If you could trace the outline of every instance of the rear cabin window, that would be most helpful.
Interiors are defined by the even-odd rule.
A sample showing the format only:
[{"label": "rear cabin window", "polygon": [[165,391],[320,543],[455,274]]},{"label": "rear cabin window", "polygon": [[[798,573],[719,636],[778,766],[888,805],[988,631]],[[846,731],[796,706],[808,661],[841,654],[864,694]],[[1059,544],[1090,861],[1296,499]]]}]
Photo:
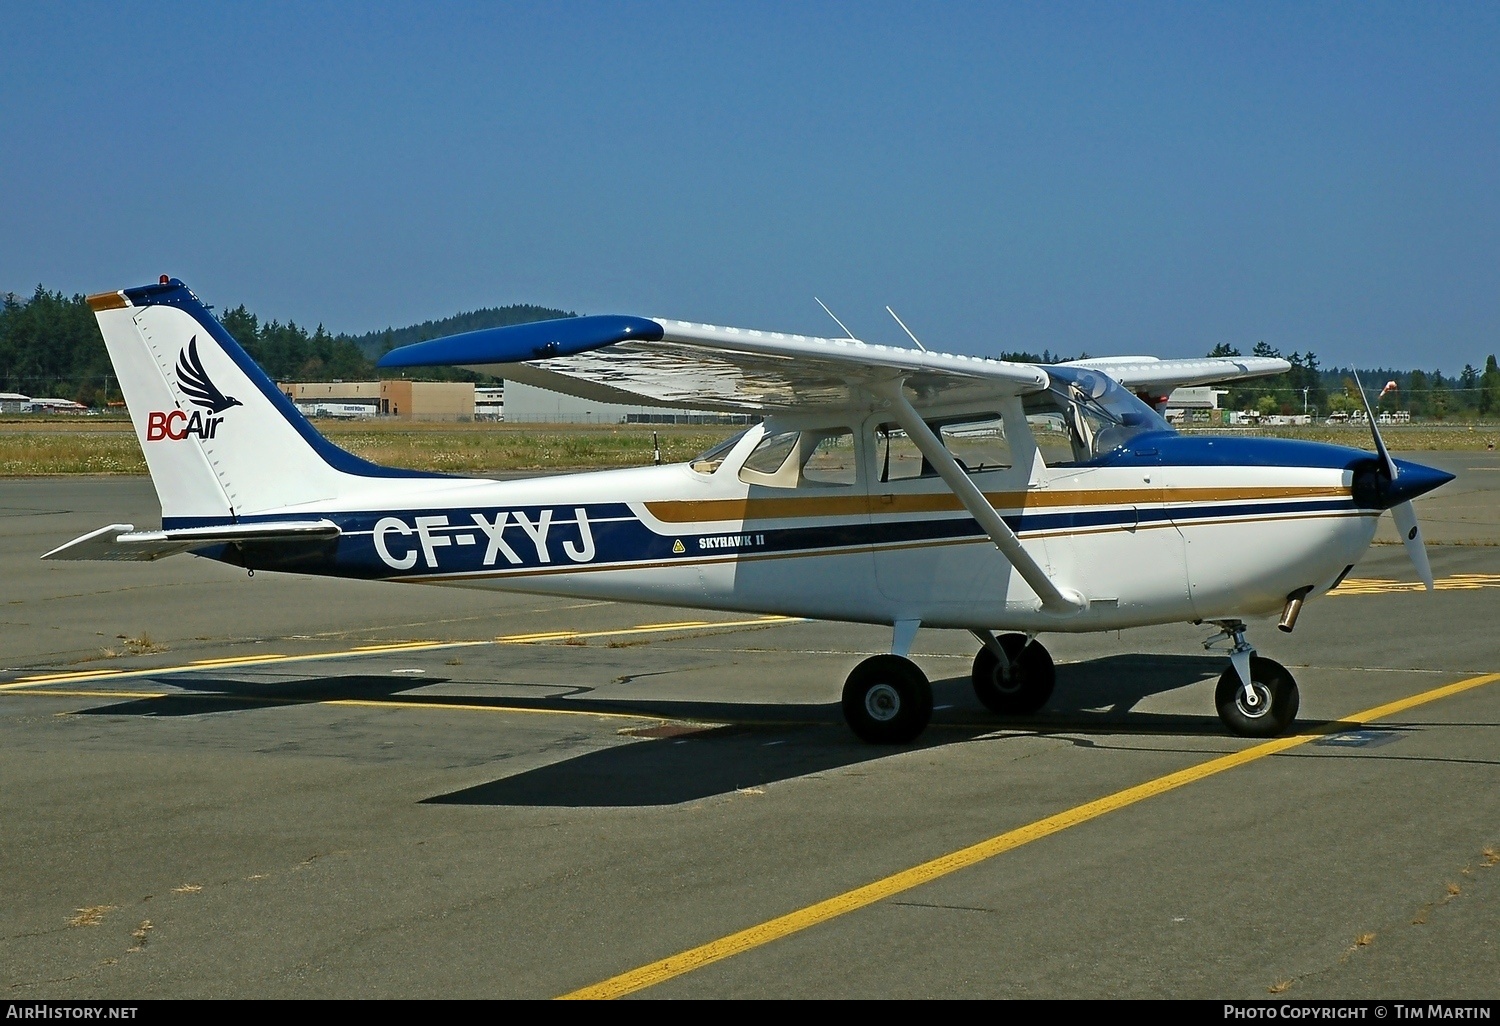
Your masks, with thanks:
[{"label": "rear cabin window", "polygon": [[856,480],[856,454],[853,431],[847,430],[822,434],[812,446],[802,468],[803,481],[814,484],[852,486]]}]

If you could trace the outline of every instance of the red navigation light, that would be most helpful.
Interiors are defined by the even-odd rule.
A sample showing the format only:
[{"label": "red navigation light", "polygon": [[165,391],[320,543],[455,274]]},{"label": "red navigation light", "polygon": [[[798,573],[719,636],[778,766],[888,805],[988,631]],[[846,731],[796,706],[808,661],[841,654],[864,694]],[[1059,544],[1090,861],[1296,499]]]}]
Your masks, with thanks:
[{"label": "red navigation light", "polygon": [[169,284],[170,280],[169,276],[166,274],[162,274],[159,278],[159,284],[165,285]]}]

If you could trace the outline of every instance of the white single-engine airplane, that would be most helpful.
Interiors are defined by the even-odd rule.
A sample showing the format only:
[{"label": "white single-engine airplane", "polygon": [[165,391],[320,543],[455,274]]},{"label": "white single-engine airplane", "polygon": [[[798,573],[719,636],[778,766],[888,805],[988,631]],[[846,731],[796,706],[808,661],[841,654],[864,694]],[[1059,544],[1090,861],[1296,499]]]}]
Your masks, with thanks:
[{"label": "white single-engine airplane", "polygon": [[892,650],[857,664],[843,688],[843,714],[856,736],[875,743],[910,743],[924,730],[933,708],[928,678],[906,657],[919,626],[969,630],[981,643],[971,677],[978,698],[998,715],[1035,713],[1054,690],[1054,663],[1035,637],[1042,632],[1089,632],[1182,621],[1217,624],[1231,657],[1215,692],[1219,716],[1234,734],[1267,738],[1288,729],[1298,709],[1297,685],[1283,666],[1252,654],[1244,620],[1281,611],[1280,628],[1291,631],[1304,601],[1335,588],[1370,544],[1381,512],[1390,509],[1427,588],[1432,580],[1411,500],[1451,479],[1449,473],[1390,458],[1371,417],[1376,453],[1315,442],[1178,435],[1136,392],[1159,401],[1170,388],[1285,372],[1281,359],[1098,359],[1043,366],[829,339],[624,316],[586,316],[477,331],[395,349],[379,361],[383,367],[459,366],[600,401],[759,414],[764,420],[688,463],[501,482],[384,468],[355,457],[323,439],[183,283],[164,276],[159,284],[90,296],[163,509],[160,531],[111,524],[46,553],[46,559],[154,560],[183,550],[245,568],[777,614],[893,626]]}]

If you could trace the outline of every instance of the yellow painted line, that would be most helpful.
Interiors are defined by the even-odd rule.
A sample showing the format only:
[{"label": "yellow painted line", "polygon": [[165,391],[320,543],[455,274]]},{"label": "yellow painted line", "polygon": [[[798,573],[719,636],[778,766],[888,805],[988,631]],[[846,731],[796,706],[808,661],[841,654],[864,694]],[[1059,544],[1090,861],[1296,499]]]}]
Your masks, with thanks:
[{"label": "yellow painted line", "polygon": [[[1338,588],[1328,593],[1331,597],[1425,591],[1424,585],[1420,582],[1411,582],[1388,579],[1373,579],[1349,578],[1342,582]],[[1434,590],[1472,590],[1484,588],[1500,587],[1500,574],[1454,574],[1448,577],[1434,580]]]},{"label": "yellow painted line", "polygon": [[563,631],[503,636],[495,639],[496,644],[526,644],[546,641],[599,638],[646,633],[668,633],[680,631],[728,627],[751,626],[804,622],[803,618],[780,616],[767,616],[752,619],[732,621],[690,621],[641,625],[633,627],[590,632]]},{"label": "yellow painted line", "polygon": [[[92,698],[155,699],[170,697],[173,693],[163,692],[120,691],[98,690],[94,689],[80,690],[48,689],[44,690],[28,690],[23,693],[27,697],[65,697]],[[186,695],[191,693],[181,693]]]},{"label": "yellow painted line", "polygon": [[1375,707],[1312,731],[1279,738],[1163,776],[1039,820],[828,899],[561,996],[562,999],[610,999],[625,996],[730,957],[764,945],[980,863],[1027,844],[1186,785],[1306,743],[1324,735],[1374,721],[1496,681],[1500,672],[1474,677]]},{"label": "yellow painted line", "polygon": [[192,661],[188,666],[207,668],[216,667],[228,664],[238,665],[252,663],[283,660],[289,657],[279,653],[267,653],[250,656],[234,657],[225,657]]},{"label": "yellow painted line", "polygon": [[384,653],[466,647],[489,644],[483,641],[464,641],[460,642],[406,642],[363,647],[339,651],[296,655],[262,654],[206,660],[172,666],[134,670],[107,669],[62,676],[54,674],[22,678],[5,684],[0,684],[0,692],[31,688],[60,681],[79,683],[90,680],[113,680],[169,675],[243,666],[327,660]]},{"label": "yellow painted line", "polygon": [[553,640],[597,638],[637,634],[801,622],[800,617],[768,616],[738,621],[689,621],[639,625],[633,627],[591,632],[567,631],[505,636],[486,641],[434,642],[401,642],[366,645],[338,651],[297,655],[261,654],[194,661],[187,664],[139,670],[106,669],[28,676],[0,685],[0,692],[27,689],[58,682],[80,683],[92,680],[113,680],[168,675],[242,666],[327,660],[388,653],[427,651],[494,644],[519,644]]},{"label": "yellow painted line", "polygon": [[0,690],[26,684],[38,684],[86,679],[97,679],[105,677],[118,675],[123,671],[106,669],[93,671],[81,671],[40,675],[23,678],[5,685],[0,685]]}]

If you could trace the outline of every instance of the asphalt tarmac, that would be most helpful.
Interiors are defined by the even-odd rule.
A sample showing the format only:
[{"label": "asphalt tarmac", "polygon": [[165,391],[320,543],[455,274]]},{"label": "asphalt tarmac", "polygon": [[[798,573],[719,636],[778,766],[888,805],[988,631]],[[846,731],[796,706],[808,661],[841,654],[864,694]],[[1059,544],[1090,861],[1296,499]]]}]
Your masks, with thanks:
[{"label": "asphalt tarmac", "polygon": [[953,632],[921,632],[913,655],[935,682],[935,723],[913,748],[868,747],[850,736],[837,711],[842,679],[861,657],[887,649],[889,632],[868,627],[245,572],[184,556],[153,564],[40,563],[38,554],[107,522],[155,525],[160,510],[145,478],[0,481],[0,981],[6,998],[433,997],[839,997],[1500,998],[1500,673],[1500,457],[1492,453],[1416,454],[1460,478],[1418,504],[1440,590],[1422,595],[1399,544],[1376,544],[1339,593],[1308,605],[1293,635],[1258,622],[1250,639],[1298,677],[1301,734],[1268,745],[1225,735],[1212,704],[1224,657],[1199,647],[1208,630],[1182,625],[1084,637],[1044,636],[1059,666],[1057,694],[1038,717],[1002,723],[980,709],[967,682],[973,639]]}]

